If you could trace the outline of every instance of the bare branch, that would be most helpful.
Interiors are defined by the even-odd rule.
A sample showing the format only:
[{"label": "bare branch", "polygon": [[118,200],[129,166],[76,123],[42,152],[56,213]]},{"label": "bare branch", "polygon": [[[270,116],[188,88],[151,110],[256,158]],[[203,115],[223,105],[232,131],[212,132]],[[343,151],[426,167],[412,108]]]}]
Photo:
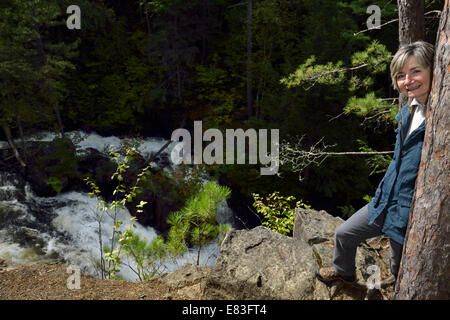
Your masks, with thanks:
[{"label": "bare branch", "polygon": [[358,35],[358,34],[366,32],[374,29],[378,29],[388,24],[395,22],[396,22],[400,19],[394,19],[392,20],[391,20],[383,24],[381,24],[379,28],[371,28],[360,31],[356,33],[354,33],[354,36]]},{"label": "bare branch", "polygon": [[302,181],[303,179],[301,175],[305,168],[313,164],[319,167],[328,156],[328,155],[317,156],[317,153],[322,152],[328,148],[332,147],[334,146],[327,146],[323,144],[323,138],[320,139],[315,145],[311,146],[309,150],[303,150],[302,145],[302,141],[305,136],[301,136],[296,144],[292,144],[288,141],[283,141],[280,145],[280,165],[286,164],[291,166],[293,172],[299,172],[299,180]]},{"label": "bare branch", "polygon": [[393,154],[393,151],[384,151],[374,152],[370,151],[348,152],[335,152],[325,151],[337,145],[325,145],[323,142],[324,136],[316,143],[307,150],[302,146],[302,142],[305,136],[301,136],[295,144],[285,140],[280,145],[280,164],[290,165],[292,169],[291,172],[299,172],[299,180],[302,182],[303,178],[301,174],[308,166],[312,165],[319,166],[330,156],[355,155],[371,156],[376,155],[380,155]]},{"label": "bare branch", "polygon": [[387,154],[392,154],[395,152],[393,151],[372,151],[370,152],[321,152],[313,153],[311,154],[315,156],[330,155],[368,155]]},{"label": "bare branch", "polygon": [[336,116],[333,117],[329,119],[329,122],[331,122],[337,119],[343,115],[347,113],[344,111],[342,112]]},{"label": "bare branch", "polygon": [[247,5],[247,2],[243,2],[235,4],[225,7],[227,8],[225,9],[229,9],[234,7]]},{"label": "bare branch", "polygon": [[[424,13],[425,18],[431,18],[431,19],[435,18],[439,18],[441,13],[441,11],[437,10],[434,10]],[[399,19],[394,19],[380,25],[380,28],[382,27],[391,23],[398,22]],[[368,29],[362,30],[358,32],[354,33],[354,36],[358,35],[358,34],[366,32],[371,30],[375,28],[368,28],[370,29]],[[434,13],[437,15],[433,17],[425,17],[428,15],[432,14]],[[376,29],[380,29],[379,28],[376,28]]]},{"label": "bare branch", "polygon": [[[384,110],[382,111],[381,111],[373,115],[374,116],[367,117],[363,120],[362,125],[364,125],[366,121],[369,121],[375,118],[376,119],[377,119],[384,114],[386,114],[390,113],[390,110]],[[388,107],[390,107],[389,105]]]}]

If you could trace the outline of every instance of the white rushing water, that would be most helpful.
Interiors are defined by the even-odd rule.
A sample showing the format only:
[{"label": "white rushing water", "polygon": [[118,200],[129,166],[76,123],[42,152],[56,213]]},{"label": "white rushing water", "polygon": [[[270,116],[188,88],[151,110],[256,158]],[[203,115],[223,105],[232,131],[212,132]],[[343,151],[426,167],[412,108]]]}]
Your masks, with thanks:
[{"label": "white rushing water", "polygon": [[[146,137],[148,138],[127,138],[121,139],[115,136],[103,137],[94,132],[89,134],[79,131],[71,131],[64,134],[68,137],[76,144],[78,152],[91,148],[95,149],[108,155],[109,151],[116,151],[120,149],[120,146],[125,144],[137,146],[137,150],[145,159],[149,159],[152,154],[157,152],[169,141],[162,138]],[[53,132],[41,132],[31,137],[25,139],[29,141],[53,141],[60,134]],[[170,153],[175,145],[175,143],[172,143],[162,152],[170,158]],[[0,147],[7,144],[7,142],[4,141],[0,142]]]},{"label": "white rushing water", "polygon": [[[0,258],[16,263],[25,263],[62,258],[69,265],[76,265],[84,272],[96,277],[101,276],[97,266],[100,259],[98,219],[95,213],[97,209],[97,200],[86,193],[72,191],[59,194],[54,197],[43,198],[36,196],[28,185],[22,187],[14,175],[4,172],[0,172]],[[102,137],[94,133],[87,135],[81,132],[70,132],[66,135],[76,141],[78,151],[88,148],[93,148],[103,152],[113,149],[117,150],[125,141],[116,137]],[[136,222],[130,222],[131,216],[127,209],[117,211],[115,219],[124,222],[120,230],[124,231],[127,225],[134,223],[137,227],[132,230],[150,243],[157,235],[156,230],[151,227],[145,227]],[[196,263],[197,255],[197,248],[193,248],[175,260],[167,261],[158,269],[163,272],[174,270],[178,267],[187,263]],[[143,157],[147,159],[161,148],[168,141],[158,138],[146,138],[138,144],[138,150]],[[220,249],[216,241],[201,248],[200,265],[213,265]],[[109,245],[114,224],[114,213],[110,211],[102,214],[102,240],[104,246]],[[217,210],[217,218],[219,222],[232,224],[233,215],[231,210],[224,201]],[[128,266],[123,266],[119,275],[128,280],[133,281],[139,280],[137,276]],[[42,221],[35,216],[35,208],[44,208],[50,218]],[[34,140],[51,141],[55,138],[55,133],[43,133]],[[164,152],[170,160],[170,152],[174,145],[170,145]],[[129,144],[137,141],[125,140]],[[136,267],[130,262],[131,267]]]}]

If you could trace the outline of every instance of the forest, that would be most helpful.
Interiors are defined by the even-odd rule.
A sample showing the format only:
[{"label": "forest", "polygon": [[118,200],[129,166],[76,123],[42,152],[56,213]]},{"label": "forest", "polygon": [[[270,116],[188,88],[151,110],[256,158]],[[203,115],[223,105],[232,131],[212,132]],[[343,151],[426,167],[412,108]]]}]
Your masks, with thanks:
[{"label": "forest", "polygon": [[[202,130],[217,129],[224,133],[228,129],[279,129],[280,165],[277,175],[261,175],[259,164],[201,164],[209,174],[231,189],[233,194],[230,206],[250,226],[259,224],[252,207],[254,193],[267,196],[275,192],[287,197],[292,196],[315,209],[324,210],[336,216],[347,217],[367,202],[373,194],[389,163],[395,140],[395,116],[398,111],[398,94],[391,85],[389,65],[392,54],[399,48],[397,2],[392,0],[315,0],[262,0],[241,2],[237,0],[159,0],[151,1],[35,0],[31,1],[11,0],[0,2],[0,121],[2,128],[0,140],[14,139],[19,140],[42,131],[53,131],[62,136],[69,131],[95,132],[104,136],[170,138],[174,130],[181,128],[194,132],[194,121],[202,121]],[[443,1],[425,0],[425,40],[434,44]],[[79,9],[77,17],[68,7],[75,4]],[[79,27],[70,27],[76,17]],[[17,157],[25,152],[19,145]],[[374,5],[379,12],[367,10]]]}]

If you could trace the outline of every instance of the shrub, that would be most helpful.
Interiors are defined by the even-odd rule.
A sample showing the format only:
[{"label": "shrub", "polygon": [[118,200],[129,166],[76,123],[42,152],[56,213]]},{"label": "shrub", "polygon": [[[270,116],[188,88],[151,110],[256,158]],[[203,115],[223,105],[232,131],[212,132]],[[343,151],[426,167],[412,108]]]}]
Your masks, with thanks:
[{"label": "shrub", "polygon": [[253,205],[256,208],[257,212],[263,216],[262,225],[273,231],[287,236],[291,236],[293,231],[294,226],[295,208],[297,207],[301,207],[309,209],[311,207],[300,201],[295,201],[295,196],[289,196],[285,197],[280,195],[278,191],[276,191],[266,197],[263,197],[258,194],[253,193],[254,202]]},{"label": "shrub", "polygon": [[167,221],[171,226],[168,236],[168,245],[172,253],[177,254],[183,253],[189,245],[194,245],[198,246],[197,261],[197,265],[199,264],[201,247],[215,238],[220,234],[224,234],[228,228],[224,225],[218,224],[216,217],[217,205],[228,197],[232,193],[230,189],[213,182],[207,182],[200,190],[200,191],[188,199],[185,205],[181,210],[173,212],[169,215]]}]

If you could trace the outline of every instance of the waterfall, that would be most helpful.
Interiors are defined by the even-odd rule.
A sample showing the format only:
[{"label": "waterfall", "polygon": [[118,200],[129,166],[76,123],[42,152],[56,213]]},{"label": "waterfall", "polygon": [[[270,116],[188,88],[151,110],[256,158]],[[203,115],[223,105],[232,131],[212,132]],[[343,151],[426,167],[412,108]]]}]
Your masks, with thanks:
[{"label": "waterfall", "polygon": [[[76,265],[84,272],[95,277],[100,277],[100,272],[97,266],[100,258],[98,223],[95,213],[97,205],[97,200],[86,193],[73,191],[61,193],[54,197],[39,197],[34,194],[28,184],[15,174],[0,171],[0,259],[4,259],[8,262],[20,264],[41,261],[63,260],[67,265]],[[77,152],[82,152],[88,148],[93,148],[106,153],[111,149],[116,150],[124,140],[116,137],[102,137],[95,133],[87,134],[78,131],[66,133],[77,145]],[[140,143],[127,139],[127,143],[136,143],[140,154],[147,160],[168,141],[160,138],[146,138]],[[197,256],[197,248],[190,248],[185,254],[174,261],[166,262],[161,266],[160,271],[165,272],[174,270],[178,267],[187,263],[195,263]],[[219,249],[217,241],[201,247],[200,265],[212,265],[217,257]],[[111,240],[114,221],[112,217],[114,212],[106,212],[102,216],[102,237],[104,245],[108,245]],[[217,217],[219,223],[226,223],[233,225],[233,214],[225,201],[218,206]],[[133,222],[137,226],[133,231],[149,242],[157,236],[155,228],[142,226],[137,222]],[[122,231],[130,222],[131,216],[127,209],[122,209],[117,211],[116,219],[123,221]],[[127,280],[135,281],[139,279],[128,266],[123,266],[119,275]],[[39,137],[27,140],[50,141],[57,136],[53,133],[43,132]],[[173,144],[169,146],[160,156],[169,159]],[[170,162],[168,166],[173,168],[174,164]]]}]

